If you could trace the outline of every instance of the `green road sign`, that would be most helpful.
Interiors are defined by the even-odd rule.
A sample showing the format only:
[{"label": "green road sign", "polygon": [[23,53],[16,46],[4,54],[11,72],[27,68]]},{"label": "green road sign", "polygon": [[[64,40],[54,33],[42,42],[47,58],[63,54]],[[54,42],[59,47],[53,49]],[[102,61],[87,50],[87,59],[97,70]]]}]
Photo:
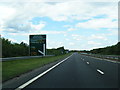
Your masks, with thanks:
[{"label": "green road sign", "polygon": [[46,55],[46,35],[31,35],[29,36],[30,50],[30,55],[32,56],[45,55]]}]

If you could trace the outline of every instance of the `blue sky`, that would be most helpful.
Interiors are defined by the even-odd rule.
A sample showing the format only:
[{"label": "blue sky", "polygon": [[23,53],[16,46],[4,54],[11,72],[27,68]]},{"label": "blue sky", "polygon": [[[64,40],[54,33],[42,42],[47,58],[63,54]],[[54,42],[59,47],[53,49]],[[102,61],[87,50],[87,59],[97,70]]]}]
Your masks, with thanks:
[{"label": "blue sky", "polygon": [[0,5],[0,10],[2,14],[0,16],[0,32],[2,36],[3,37],[7,38],[13,42],[17,42],[18,43],[22,42],[29,43],[29,35],[34,34],[46,34],[47,36],[47,48],[57,48],[63,46],[67,49],[74,50],[91,50],[91,49],[104,47],[116,44],[118,41],[118,25],[117,27],[118,21],[118,3],[117,1],[115,2],[56,2],[58,3],[50,2],[21,2],[1,2]]}]

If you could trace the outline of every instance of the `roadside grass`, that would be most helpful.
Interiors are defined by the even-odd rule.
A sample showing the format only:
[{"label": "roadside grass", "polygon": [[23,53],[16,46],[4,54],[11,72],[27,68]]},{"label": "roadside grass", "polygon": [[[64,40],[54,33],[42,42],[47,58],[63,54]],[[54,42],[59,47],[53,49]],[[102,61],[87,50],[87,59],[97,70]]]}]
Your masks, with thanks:
[{"label": "roadside grass", "polygon": [[[120,62],[120,58],[119,58],[120,55],[102,55],[102,54],[91,54],[91,55],[90,54],[82,54],[82,55],[91,56],[91,57],[101,58],[101,59],[108,59],[113,61],[117,61]],[[109,58],[109,56],[115,56],[118,57],[118,58]],[[104,57],[104,56],[108,56],[108,57]],[[102,55],[102,56],[101,56]],[[103,56],[103,57],[102,57]]]},{"label": "roadside grass", "polygon": [[58,60],[63,59],[72,54],[70,53],[68,53],[68,54],[56,56],[47,57],[37,58],[28,59],[16,60],[2,62],[2,80],[3,82],[10,79],[20,75],[22,74],[30,71],[45,65],[46,64],[57,61]]}]

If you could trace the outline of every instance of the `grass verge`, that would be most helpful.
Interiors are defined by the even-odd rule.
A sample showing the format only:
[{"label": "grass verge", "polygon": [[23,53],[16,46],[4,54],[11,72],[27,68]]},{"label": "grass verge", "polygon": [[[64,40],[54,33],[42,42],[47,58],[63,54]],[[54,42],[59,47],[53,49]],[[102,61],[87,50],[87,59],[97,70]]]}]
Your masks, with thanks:
[{"label": "grass verge", "polygon": [[24,73],[40,67],[46,64],[57,61],[58,60],[63,59],[72,54],[70,53],[68,54],[62,55],[49,57],[35,58],[29,59],[15,60],[2,62],[2,80],[3,82],[10,79],[20,75]]},{"label": "grass verge", "polygon": [[[110,58],[108,54],[108,57],[104,57],[104,54],[103,57],[100,54],[96,54],[96,56],[95,55],[83,54],[82,55],[91,56],[92,57],[100,58],[100,59],[108,59],[108,60],[117,61],[120,62],[120,58],[118,56],[120,55],[113,55],[113,56],[116,56],[116,58]],[[100,56],[97,56],[97,55],[100,55]],[[112,55],[111,56],[112,56]],[[117,58],[118,57],[118,58]]]}]

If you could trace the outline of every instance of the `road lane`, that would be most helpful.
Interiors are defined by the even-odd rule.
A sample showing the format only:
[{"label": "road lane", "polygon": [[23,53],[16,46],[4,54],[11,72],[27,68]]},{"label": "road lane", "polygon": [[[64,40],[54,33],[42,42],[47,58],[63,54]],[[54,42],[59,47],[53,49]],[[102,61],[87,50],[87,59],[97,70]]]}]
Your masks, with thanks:
[{"label": "road lane", "polygon": [[[82,54],[82,58],[84,58],[87,63],[88,60],[91,64],[90,67],[94,69],[96,68],[102,70],[104,73],[105,71],[105,77],[108,77],[105,79],[108,79],[108,81],[110,80],[113,81],[118,81],[118,65],[120,65],[119,63],[115,63],[104,60],[100,60],[95,58],[87,57],[83,55]],[[111,83],[112,86],[112,82],[110,82],[108,83]]]},{"label": "road lane", "polygon": [[23,88],[27,86],[36,80],[49,72],[53,69],[55,68],[62,63],[72,56],[74,54],[71,55],[63,60],[59,62],[45,71],[40,74],[27,82],[24,84],[18,87],[19,88]]},{"label": "road lane", "polygon": [[[77,54],[75,54],[63,63],[59,65],[59,66],[55,68],[51,71],[43,76],[26,87],[24,88],[118,88],[118,65],[114,63],[104,61],[95,59],[88,57],[75,53]],[[104,75],[102,75],[96,71],[98,70],[96,69],[102,70],[104,73]],[[87,63],[85,62],[89,62],[89,66]]]}]

